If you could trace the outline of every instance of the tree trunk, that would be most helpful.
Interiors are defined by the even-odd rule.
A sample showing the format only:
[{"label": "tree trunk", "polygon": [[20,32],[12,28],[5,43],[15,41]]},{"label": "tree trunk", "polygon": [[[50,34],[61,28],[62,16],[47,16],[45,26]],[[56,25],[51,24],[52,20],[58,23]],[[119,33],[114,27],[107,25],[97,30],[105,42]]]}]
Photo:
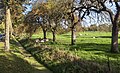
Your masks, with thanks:
[{"label": "tree trunk", "polygon": [[6,8],[6,17],[5,30],[5,51],[9,51],[10,47],[9,42],[9,26],[11,23],[11,17],[10,10],[7,6]]},{"label": "tree trunk", "polygon": [[53,42],[57,41],[56,40],[55,31],[56,30],[52,31],[53,37]]},{"label": "tree trunk", "polygon": [[112,29],[112,35],[111,48],[111,52],[114,53],[118,53],[119,52],[118,45],[118,20],[120,12],[120,10],[118,10],[117,13],[114,18],[114,21],[112,21],[113,26]]},{"label": "tree trunk", "polygon": [[111,48],[111,52],[116,53],[118,53],[119,52],[118,47],[118,28],[117,24],[113,24],[112,31],[112,37]]},{"label": "tree trunk", "polygon": [[76,37],[75,33],[75,29],[73,28],[71,28],[71,45],[75,45]]},{"label": "tree trunk", "polygon": [[10,37],[13,37],[13,31],[12,22],[10,21],[11,24],[9,26]]},{"label": "tree trunk", "polygon": [[47,37],[46,39],[46,31],[47,30],[43,29],[43,36],[45,37],[43,37],[46,42]]}]

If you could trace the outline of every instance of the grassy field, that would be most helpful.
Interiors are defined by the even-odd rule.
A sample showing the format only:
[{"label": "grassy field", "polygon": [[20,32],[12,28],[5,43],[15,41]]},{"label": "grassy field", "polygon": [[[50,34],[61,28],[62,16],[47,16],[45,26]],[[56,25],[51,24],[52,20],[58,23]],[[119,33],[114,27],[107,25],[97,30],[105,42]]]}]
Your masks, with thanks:
[{"label": "grassy field", "polygon": [[[120,54],[113,54],[109,53],[111,45],[111,33],[109,32],[80,32],[82,33],[77,33],[76,45],[72,46],[71,47],[70,42],[71,38],[70,33],[59,35],[56,36],[57,40],[55,43],[50,42],[52,41],[45,43],[46,45],[55,49],[60,49],[72,52],[73,53],[76,55],[77,55],[81,58],[89,60],[93,59],[100,60],[98,61],[103,60],[107,60],[108,57],[112,60],[120,59]],[[35,38],[42,38],[42,34],[34,34],[32,38],[34,39]],[[48,34],[48,38],[52,39],[52,36],[49,32]],[[119,41],[120,43],[120,38]]]},{"label": "grassy field", "polygon": [[0,42],[0,73],[52,73],[42,65],[37,62],[30,54],[26,52],[22,49],[19,48],[22,48],[19,44],[12,40],[11,41],[11,47],[10,45],[11,49],[11,52],[4,52],[3,47],[4,49],[4,43],[2,42]]},{"label": "grassy field", "polygon": [[[57,40],[56,41],[56,42],[49,41],[44,43],[34,43],[35,39],[39,38],[43,38],[42,33],[40,34],[34,34],[31,39],[32,40],[27,40],[21,41],[21,43],[29,52],[35,56],[40,63],[42,62],[43,64],[48,66],[49,68],[55,72],[62,73],[98,73],[109,73],[110,70],[111,72],[112,73],[120,73],[120,54],[113,54],[108,51],[110,51],[111,43],[111,33],[109,32],[79,32],[81,33],[77,33],[76,45],[70,45],[70,42],[71,38],[70,33],[63,34],[59,35],[56,35]],[[48,33],[47,36],[50,39],[52,39],[52,34]],[[44,48],[42,47],[43,45],[44,47]],[[119,41],[120,43],[120,40]],[[51,49],[48,49],[49,48]],[[78,58],[80,59],[77,59]],[[95,68],[97,69],[94,69]],[[54,71],[55,70],[57,71]]]}]

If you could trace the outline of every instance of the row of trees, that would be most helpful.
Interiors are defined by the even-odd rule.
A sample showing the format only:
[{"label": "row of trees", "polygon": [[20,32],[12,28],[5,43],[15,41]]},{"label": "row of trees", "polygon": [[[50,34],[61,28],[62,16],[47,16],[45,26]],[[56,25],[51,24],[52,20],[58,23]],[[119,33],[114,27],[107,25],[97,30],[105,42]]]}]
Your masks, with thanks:
[{"label": "row of trees", "polygon": [[[67,25],[67,27],[71,29],[71,44],[74,45],[75,43],[75,27],[78,23],[79,25],[83,19],[87,16],[91,18],[92,14],[92,13],[101,14],[101,17],[99,15],[98,20],[100,17],[102,22],[102,20],[110,19],[112,24],[112,37],[111,48],[111,52],[117,53],[118,51],[119,53],[118,46],[118,26],[119,20],[120,8],[119,4],[117,0],[113,1],[115,0],[47,0],[46,2],[46,0],[42,2],[38,0],[33,6],[32,11],[28,13],[25,17],[24,22],[25,26],[29,26],[30,29],[34,31],[39,27],[37,26],[41,26],[44,34],[44,39],[46,39],[46,31],[47,31],[49,27],[53,34],[53,41],[55,41],[55,34],[58,27],[59,26],[63,26]],[[23,11],[23,3],[29,0],[1,0],[4,8],[5,10],[5,17],[6,22],[5,25],[5,35],[6,33],[5,42],[5,50],[8,51],[9,51],[9,27],[10,29],[10,34],[12,35],[13,30],[12,29],[12,24],[15,24],[21,22],[23,18],[22,19],[23,15],[22,13]],[[115,14],[104,4],[109,3],[110,3],[116,7],[116,9]]]},{"label": "row of trees", "polygon": [[[118,1],[108,0],[82,0],[78,1],[74,0],[68,0],[70,1],[66,0],[65,1],[63,0],[49,0],[46,2],[38,4],[38,6],[32,8],[35,13],[31,14],[33,15],[37,15],[35,16],[40,17],[38,19],[42,18],[41,19],[46,22],[45,23],[42,24],[46,25],[44,24],[47,23],[46,24],[51,26],[51,24],[53,25],[52,26],[57,24],[57,23],[61,22],[61,19],[65,21],[65,24],[69,26],[71,29],[71,43],[72,45],[76,43],[73,42],[75,41],[74,36],[75,38],[75,26],[79,23],[80,23],[83,18],[85,18],[85,16],[89,16],[89,18],[92,14],[93,13],[102,14],[100,15],[102,16],[97,18],[101,21],[107,20],[105,19],[110,19],[111,22],[113,27],[112,28],[112,35],[111,48],[111,52],[119,52],[118,47],[118,23],[119,13],[120,7],[118,3]],[[107,7],[106,3],[110,3],[114,5],[116,7],[116,11],[114,15],[114,11],[113,13],[112,10]],[[42,22],[38,20],[40,24],[42,26],[40,22]],[[101,20],[99,19],[100,17],[101,19]],[[45,21],[44,19],[45,16]],[[54,21],[54,24],[52,24],[53,23]]]},{"label": "row of trees", "polygon": [[[58,27],[64,27],[62,28],[69,27],[70,27],[71,31],[71,35],[72,33],[71,38],[72,36],[71,41],[71,43],[72,45],[76,43],[73,42],[75,41],[74,36],[75,38],[75,27],[78,23],[79,24],[80,19],[79,16],[80,16],[79,13],[74,12],[77,11],[73,8],[77,5],[74,3],[77,3],[73,0],[49,0],[46,2],[39,3],[39,2],[34,5],[32,11],[28,13],[29,14],[25,17],[29,19],[30,20],[26,20],[29,26],[29,21],[32,21],[32,24],[38,25],[42,27],[44,35],[44,39],[46,39],[46,32],[48,28],[52,31],[53,35],[53,40],[54,42],[56,38],[55,35]],[[34,17],[32,17],[33,15]],[[34,18],[34,20],[32,19]]]}]

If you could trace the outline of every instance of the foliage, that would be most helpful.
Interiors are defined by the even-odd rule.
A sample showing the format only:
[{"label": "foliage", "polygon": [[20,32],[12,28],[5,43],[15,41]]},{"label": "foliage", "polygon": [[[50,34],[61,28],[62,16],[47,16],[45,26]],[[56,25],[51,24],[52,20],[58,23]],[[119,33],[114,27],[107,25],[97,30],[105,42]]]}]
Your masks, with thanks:
[{"label": "foliage", "polygon": [[97,31],[97,25],[93,24],[95,25],[90,25],[90,28],[89,26],[88,31]]},{"label": "foliage", "polygon": [[24,9],[23,4],[27,3],[29,1],[27,0],[2,0],[2,4],[5,6],[1,9],[4,9],[5,12],[5,7],[9,6],[7,7],[10,8],[11,12],[11,16],[12,15],[11,17],[12,19],[12,23],[15,25],[21,23],[23,21],[24,15],[22,14],[25,8]]},{"label": "foliage", "polygon": [[106,32],[111,32],[112,30],[112,25],[110,24],[98,24],[100,25],[92,24],[94,25],[90,25],[89,27],[85,27],[84,26],[85,30],[90,31],[100,31],[103,32],[101,31]]}]

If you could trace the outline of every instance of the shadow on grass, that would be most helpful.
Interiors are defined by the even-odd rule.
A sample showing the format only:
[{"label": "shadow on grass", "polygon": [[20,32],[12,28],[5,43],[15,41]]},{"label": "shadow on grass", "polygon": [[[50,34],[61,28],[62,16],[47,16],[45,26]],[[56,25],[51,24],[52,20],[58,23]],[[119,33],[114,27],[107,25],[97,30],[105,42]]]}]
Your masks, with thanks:
[{"label": "shadow on grass", "polygon": [[[70,55],[70,54],[65,52],[57,51],[53,49],[46,48],[42,48],[42,49],[38,47],[33,47],[35,48],[30,48],[26,50],[29,51],[35,58],[38,62],[44,64],[44,65],[55,73],[110,73],[109,70],[109,68],[107,64],[107,61],[106,61],[101,64],[95,61],[83,60],[82,60]],[[119,71],[120,73],[119,68],[120,70],[119,65],[116,64],[116,61],[115,63],[112,67],[111,73],[119,73]]]},{"label": "shadow on grass", "polygon": [[[95,53],[93,54],[100,55],[105,55],[105,56],[114,58],[118,59],[120,57],[120,53],[114,54],[116,53],[112,53],[110,52],[111,44],[103,44],[89,43],[84,43],[80,44],[77,44],[69,47],[71,48],[68,50],[73,51],[84,51],[88,52],[86,51],[93,52]],[[120,46],[119,47],[120,49]]]},{"label": "shadow on grass", "polygon": [[0,73],[41,73],[41,71],[31,66],[28,62],[17,56],[13,54],[6,54],[4,55],[0,55]]},{"label": "shadow on grass", "polygon": [[71,34],[63,34],[62,36],[66,37],[67,38],[71,38]]},{"label": "shadow on grass", "polygon": [[[97,55],[103,55],[101,54],[108,56],[109,57],[118,58],[120,55],[120,54],[114,54],[110,53],[111,44],[104,44],[90,43],[82,43],[74,45],[66,44],[68,43],[64,44],[64,43],[53,42],[49,41],[51,42],[44,43],[44,45],[48,45],[49,47],[49,45],[54,46],[51,48],[55,48],[53,47],[58,46],[58,48],[61,48],[59,46],[64,46],[63,49],[71,51],[75,52],[73,51],[86,51],[87,53],[87,51],[91,52],[95,52],[93,53]],[[28,43],[30,44],[26,45],[28,46],[23,46],[27,48],[32,47],[34,43],[33,44],[33,41],[31,45],[29,42],[31,41],[26,41],[26,43],[25,43],[24,39],[22,43],[24,44]],[[101,52],[96,52],[96,51],[100,51]],[[39,48],[41,47],[36,47]],[[34,51],[36,50],[35,48]],[[120,49],[120,46],[119,47]]]},{"label": "shadow on grass", "polygon": [[[71,54],[66,52],[61,52],[61,50],[57,50],[52,48],[40,48],[40,46],[36,47],[30,47],[32,48],[25,46],[27,42],[30,46],[30,43],[27,41],[22,41],[21,43],[25,48],[28,51],[34,56],[37,61],[43,64],[48,68],[54,72],[55,73],[110,73],[109,71],[111,71],[111,73],[116,73],[120,73],[120,66],[119,61],[115,60],[117,61],[110,61],[110,69],[109,66],[109,61],[107,60],[102,60],[101,59],[102,63],[100,63],[94,60],[86,60],[76,59],[78,58],[72,55],[71,57]],[[102,53],[100,52],[94,54],[103,54],[109,57],[117,58],[119,56],[117,53],[117,56],[108,52],[110,47],[110,44],[101,44],[91,43],[87,43],[77,44],[73,46],[71,46],[67,44],[51,43],[50,44],[48,43],[47,45],[56,45],[54,44],[60,45],[64,45],[68,47],[66,48],[70,48],[71,51],[75,51],[76,48],[76,50],[93,51],[103,51]]]},{"label": "shadow on grass", "polygon": [[[112,38],[112,36],[98,36],[95,38]],[[119,36],[118,38],[120,38]]]},{"label": "shadow on grass", "polygon": [[81,43],[83,44],[78,44],[71,46],[70,47],[71,52],[73,50],[74,52],[75,49],[78,50],[91,51],[100,51],[109,52],[110,46],[112,45],[108,44],[103,44],[89,43]]},{"label": "shadow on grass", "polygon": [[[12,51],[11,49],[10,52],[11,53],[5,52],[0,48],[0,73],[52,73],[50,71],[43,66],[39,64],[37,65],[36,63],[35,65],[31,64],[32,62],[29,63],[28,61],[23,58],[25,58],[29,59],[30,60],[32,59],[27,58],[28,57],[23,57],[23,54],[20,53],[18,49],[19,49],[19,44],[17,43],[15,42],[17,41],[11,40],[10,41],[12,48],[11,46]],[[41,66],[38,66],[39,65]]]},{"label": "shadow on grass", "polygon": [[[55,73],[89,73],[87,72],[92,73],[100,72],[103,73],[107,73],[107,69],[105,68],[94,62],[85,60],[79,60],[74,57],[67,55],[69,54],[58,52],[59,51],[55,51],[51,49],[46,48],[42,49],[38,48],[40,47],[35,47],[35,48],[29,48],[29,50],[28,50],[35,58],[38,62],[44,64],[44,65]],[[100,70],[101,68],[102,70],[102,71]],[[33,50],[34,49],[34,52]],[[36,49],[36,52],[35,50]]]}]

